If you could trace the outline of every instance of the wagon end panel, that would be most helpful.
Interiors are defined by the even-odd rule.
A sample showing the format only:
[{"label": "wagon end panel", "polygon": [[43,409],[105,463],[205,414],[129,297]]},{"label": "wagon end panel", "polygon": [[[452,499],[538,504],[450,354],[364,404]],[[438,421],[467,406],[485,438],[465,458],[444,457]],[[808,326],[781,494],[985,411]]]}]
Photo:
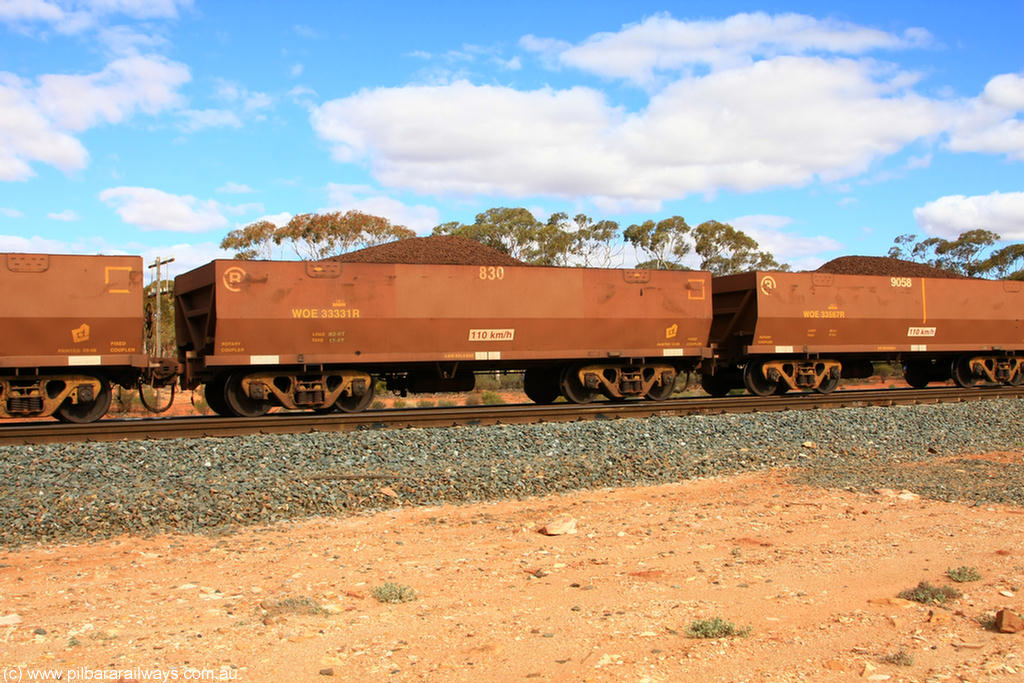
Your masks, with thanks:
[{"label": "wagon end panel", "polygon": [[0,254],[0,314],[0,364],[7,368],[28,367],[34,368],[94,366],[144,366],[143,273],[141,256],[89,256],[46,254]]}]

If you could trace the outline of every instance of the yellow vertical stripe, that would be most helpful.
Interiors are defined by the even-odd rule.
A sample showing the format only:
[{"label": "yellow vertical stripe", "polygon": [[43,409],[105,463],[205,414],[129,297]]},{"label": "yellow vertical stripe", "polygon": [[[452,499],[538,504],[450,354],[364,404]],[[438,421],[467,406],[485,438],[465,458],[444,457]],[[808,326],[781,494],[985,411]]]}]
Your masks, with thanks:
[{"label": "yellow vertical stripe", "polygon": [[925,280],[922,278],[921,282],[922,286],[922,325],[927,324],[927,310],[926,299],[925,284]]}]

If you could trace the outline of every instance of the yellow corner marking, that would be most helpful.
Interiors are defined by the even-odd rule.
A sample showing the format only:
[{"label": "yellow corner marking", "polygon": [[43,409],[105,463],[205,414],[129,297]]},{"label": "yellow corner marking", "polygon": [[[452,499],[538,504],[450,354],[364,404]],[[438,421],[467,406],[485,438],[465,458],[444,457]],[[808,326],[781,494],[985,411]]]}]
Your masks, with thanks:
[{"label": "yellow corner marking", "polygon": [[[132,270],[132,266],[105,266],[105,285],[109,286],[112,282],[111,273],[115,271],[120,272],[127,272],[130,274]],[[109,289],[107,293],[130,293],[130,289]]]}]

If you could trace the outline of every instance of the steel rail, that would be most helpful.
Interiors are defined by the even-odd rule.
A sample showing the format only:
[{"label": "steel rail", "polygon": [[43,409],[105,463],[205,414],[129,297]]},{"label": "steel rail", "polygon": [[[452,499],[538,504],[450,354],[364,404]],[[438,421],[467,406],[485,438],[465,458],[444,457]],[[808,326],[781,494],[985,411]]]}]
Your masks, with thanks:
[{"label": "steel rail", "polygon": [[606,419],[636,418],[839,408],[845,407],[888,406],[973,401],[1024,397],[1024,387],[998,387],[842,390],[830,394],[802,393],[779,396],[687,397],[658,402],[639,400],[635,401],[545,405],[523,404],[445,408],[425,408],[374,410],[355,414],[275,413],[260,418],[226,418],[213,416],[161,417],[126,419],[107,419],[91,424],[67,424],[47,421],[9,422],[0,425],[0,445],[11,445],[200,437],[224,437],[257,434],[277,434],[470,425],[516,424]]}]

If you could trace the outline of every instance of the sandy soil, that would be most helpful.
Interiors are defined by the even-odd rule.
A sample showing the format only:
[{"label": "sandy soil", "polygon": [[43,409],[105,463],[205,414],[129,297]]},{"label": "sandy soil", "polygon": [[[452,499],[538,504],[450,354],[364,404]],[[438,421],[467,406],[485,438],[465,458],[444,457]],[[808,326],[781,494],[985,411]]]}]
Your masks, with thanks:
[{"label": "sandy soil", "polygon": [[[873,495],[796,487],[778,472],[708,479],[654,487],[596,491],[517,502],[388,510],[374,515],[343,519],[316,519],[217,537],[166,536],[0,551],[0,660],[6,680],[26,680],[44,670],[62,671],[63,680],[155,680],[320,681],[630,681],[660,683],[688,681],[1024,681],[1024,634],[998,634],[979,623],[1000,608],[1024,609],[1024,511],[1007,506],[964,507],[884,491]],[[922,580],[956,586],[965,593],[944,609],[895,598]],[[697,639],[685,635],[692,621],[717,617],[751,631],[744,637]],[[374,590],[387,583],[410,587],[417,599],[393,604],[375,600]],[[577,533],[546,537],[538,529],[561,515],[575,520]],[[965,565],[978,569],[982,580],[952,585],[944,572]],[[1018,460],[1024,453],[993,455]]]}]

